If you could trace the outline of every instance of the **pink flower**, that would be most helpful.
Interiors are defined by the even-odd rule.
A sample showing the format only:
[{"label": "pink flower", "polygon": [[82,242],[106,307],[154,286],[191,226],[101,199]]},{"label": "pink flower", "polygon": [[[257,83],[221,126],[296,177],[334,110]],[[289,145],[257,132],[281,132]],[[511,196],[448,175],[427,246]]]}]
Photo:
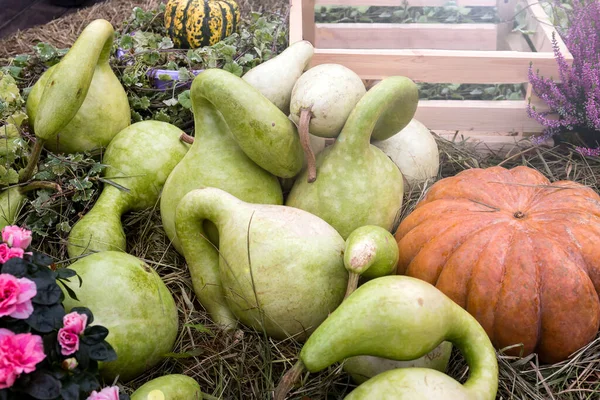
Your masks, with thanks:
[{"label": "pink flower", "polygon": [[32,239],[31,235],[31,231],[21,228],[15,225],[7,226],[2,230],[2,240],[8,244],[8,246],[13,247],[20,248],[24,250],[28,248],[31,243]]},{"label": "pink flower", "polygon": [[77,335],[80,335],[85,329],[87,322],[87,318],[88,318],[86,314],[81,314],[76,312],[72,312],[67,314],[63,317],[63,323],[64,329]]},{"label": "pink flower", "polygon": [[18,319],[26,319],[33,313],[33,306],[31,300],[37,293],[37,289],[35,283],[27,278],[17,278],[10,274],[0,274],[0,317],[9,316]]},{"label": "pink flower", "polygon": [[86,400],[119,400],[119,390],[118,386],[114,386],[110,387],[106,387],[99,392],[93,391],[90,395]]},{"label": "pink flower", "polygon": [[61,347],[61,354],[66,356],[75,353],[79,348],[79,336],[76,334],[64,328],[60,328],[58,334],[58,341]]},{"label": "pink flower", "polygon": [[0,243],[0,263],[4,263],[10,259],[13,258],[17,257],[22,258],[24,253],[24,249],[17,247],[9,247],[6,243],[2,243],[1,245]]},{"label": "pink flower", "polygon": [[29,373],[35,371],[35,366],[46,358],[44,351],[42,337],[28,333],[16,334],[9,330],[5,329],[0,329],[0,385],[6,385],[11,386],[21,373]]},{"label": "pink flower", "polygon": [[11,365],[3,365],[4,363],[3,361],[0,365],[0,390],[11,387],[14,383],[17,378],[17,375]]}]

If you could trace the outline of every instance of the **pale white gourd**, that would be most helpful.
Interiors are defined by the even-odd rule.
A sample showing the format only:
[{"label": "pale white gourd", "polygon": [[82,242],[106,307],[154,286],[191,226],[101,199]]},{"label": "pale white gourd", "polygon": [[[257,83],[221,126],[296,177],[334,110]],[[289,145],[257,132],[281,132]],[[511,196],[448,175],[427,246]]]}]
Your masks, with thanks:
[{"label": "pale white gourd", "polygon": [[372,144],[380,149],[391,158],[394,163],[398,166],[409,187],[412,186],[422,184],[426,181],[434,179],[438,175],[440,163],[439,160],[439,150],[436,141],[428,128],[421,122],[413,118],[407,126],[395,135],[383,141],[373,141]]},{"label": "pale white gourd", "polygon": [[294,43],[279,54],[273,58],[256,66],[241,77],[247,82],[258,90],[281,110],[284,114],[288,115],[293,86],[307,68],[312,58],[314,51],[314,46],[308,41],[304,40]]}]

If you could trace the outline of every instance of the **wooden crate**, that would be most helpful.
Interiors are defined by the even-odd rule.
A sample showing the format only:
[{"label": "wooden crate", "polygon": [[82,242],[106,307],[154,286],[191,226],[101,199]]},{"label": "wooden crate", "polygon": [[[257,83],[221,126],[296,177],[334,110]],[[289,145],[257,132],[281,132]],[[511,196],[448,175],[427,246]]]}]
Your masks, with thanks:
[{"label": "wooden crate", "polygon": [[[308,40],[316,47],[311,66],[326,63],[342,64],[356,72],[365,82],[373,82],[392,75],[407,76],[416,82],[482,84],[528,84],[526,100],[479,101],[459,100],[421,100],[415,117],[433,131],[443,136],[454,137],[456,133],[483,142],[483,147],[493,151],[512,145],[528,136],[543,131],[543,126],[527,116],[526,107],[529,97],[539,110],[546,107],[532,92],[528,80],[528,69],[531,62],[545,76],[558,77],[558,68],[553,54],[552,35],[555,31],[538,0],[456,0],[457,4],[463,6],[495,6],[501,23],[454,24],[432,23],[393,24],[377,23],[315,23],[315,5],[365,6],[402,6],[404,0],[290,0],[290,44],[300,40]],[[527,14],[528,30],[536,33],[526,36],[512,30],[516,7],[520,2]],[[447,0],[409,0],[409,6],[443,6]],[[572,63],[572,56],[556,32],[559,46],[567,61]]]}]

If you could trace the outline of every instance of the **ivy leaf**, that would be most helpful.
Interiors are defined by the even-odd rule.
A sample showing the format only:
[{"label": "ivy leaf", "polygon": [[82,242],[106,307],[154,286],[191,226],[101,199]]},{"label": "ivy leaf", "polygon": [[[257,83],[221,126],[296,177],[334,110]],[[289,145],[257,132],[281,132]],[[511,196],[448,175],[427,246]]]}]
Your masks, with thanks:
[{"label": "ivy leaf", "polygon": [[187,109],[191,109],[192,105],[190,97],[190,90],[186,90],[179,94],[177,99],[178,103],[182,105],[183,107]]},{"label": "ivy leaf", "polygon": [[178,104],[178,99],[172,98],[170,99],[166,100],[162,100],[164,101],[162,102],[168,106],[174,106]]}]

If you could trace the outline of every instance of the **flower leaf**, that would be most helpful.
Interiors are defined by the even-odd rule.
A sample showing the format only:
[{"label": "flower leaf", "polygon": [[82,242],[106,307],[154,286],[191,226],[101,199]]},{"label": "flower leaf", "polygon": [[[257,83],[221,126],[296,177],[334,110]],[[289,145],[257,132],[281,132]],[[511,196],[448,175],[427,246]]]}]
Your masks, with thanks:
[{"label": "flower leaf", "polygon": [[90,345],[94,345],[101,342],[108,336],[109,332],[107,328],[99,325],[89,326],[85,329],[84,334],[82,338],[82,342]]}]

